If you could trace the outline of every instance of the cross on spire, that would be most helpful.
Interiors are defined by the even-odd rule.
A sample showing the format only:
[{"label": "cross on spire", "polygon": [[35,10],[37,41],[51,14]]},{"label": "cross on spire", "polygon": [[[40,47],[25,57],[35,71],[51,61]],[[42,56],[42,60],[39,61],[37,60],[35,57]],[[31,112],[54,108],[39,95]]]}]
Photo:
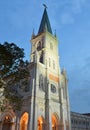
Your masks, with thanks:
[{"label": "cross on spire", "polygon": [[43,5],[45,9],[48,8],[46,4],[43,4]]}]

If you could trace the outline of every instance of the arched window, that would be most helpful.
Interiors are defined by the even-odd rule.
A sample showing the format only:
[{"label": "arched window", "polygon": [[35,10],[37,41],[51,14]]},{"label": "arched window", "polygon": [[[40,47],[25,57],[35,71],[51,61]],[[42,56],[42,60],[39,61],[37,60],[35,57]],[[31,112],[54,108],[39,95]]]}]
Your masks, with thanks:
[{"label": "arched window", "polygon": [[26,111],[22,116],[20,122],[20,130],[27,130],[28,120],[28,113]]},{"label": "arched window", "polygon": [[45,125],[45,121],[43,117],[41,115],[38,119],[37,123],[38,127],[38,129],[36,130],[44,130],[45,126],[44,128]]},{"label": "arched window", "polygon": [[3,123],[2,130],[10,130],[12,126],[11,119],[12,118],[8,115],[7,115],[4,120]]},{"label": "arched window", "polygon": [[55,61],[53,59],[53,69],[55,69]]},{"label": "arched window", "polygon": [[57,123],[58,125],[58,116],[55,114],[53,114],[52,117],[52,130],[58,130]]},{"label": "arched window", "polygon": [[51,61],[49,57],[49,67],[51,67]]},{"label": "arched window", "polygon": [[40,63],[44,64],[44,52],[42,50],[40,57],[40,61],[39,59]]},{"label": "arched window", "polygon": [[39,79],[39,89],[43,91],[45,91],[44,83],[44,79],[42,74],[40,74]]},{"label": "arched window", "polygon": [[45,46],[45,43],[44,45],[45,41],[45,37],[42,37],[42,48],[46,47]]},{"label": "arched window", "polygon": [[37,45],[37,49],[38,51],[42,49],[42,44],[40,40]]},{"label": "arched window", "polygon": [[50,49],[53,50],[53,43],[50,43]]}]

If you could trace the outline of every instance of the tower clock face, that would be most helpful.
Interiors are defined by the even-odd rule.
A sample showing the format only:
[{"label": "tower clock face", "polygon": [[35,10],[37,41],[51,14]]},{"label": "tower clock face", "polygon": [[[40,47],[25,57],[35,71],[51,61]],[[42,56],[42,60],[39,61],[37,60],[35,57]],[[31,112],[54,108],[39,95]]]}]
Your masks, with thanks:
[{"label": "tower clock face", "polygon": [[51,91],[52,93],[56,93],[56,86],[52,84],[51,85]]}]

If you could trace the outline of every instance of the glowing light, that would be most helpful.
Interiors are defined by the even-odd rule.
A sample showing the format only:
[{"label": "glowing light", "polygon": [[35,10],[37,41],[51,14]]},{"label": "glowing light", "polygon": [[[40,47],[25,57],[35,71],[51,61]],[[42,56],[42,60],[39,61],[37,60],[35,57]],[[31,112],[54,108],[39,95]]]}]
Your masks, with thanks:
[{"label": "glowing light", "polygon": [[7,116],[4,118],[7,120],[10,118]]},{"label": "glowing light", "polygon": [[38,119],[38,129],[36,130],[42,130],[42,125],[44,124],[44,120],[43,117],[40,116]]},{"label": "glowing light", "polygon": [[26,124],[27,126],[28,120],[28,113],[26,111],[22,116],[20,122],[20,124]]}]

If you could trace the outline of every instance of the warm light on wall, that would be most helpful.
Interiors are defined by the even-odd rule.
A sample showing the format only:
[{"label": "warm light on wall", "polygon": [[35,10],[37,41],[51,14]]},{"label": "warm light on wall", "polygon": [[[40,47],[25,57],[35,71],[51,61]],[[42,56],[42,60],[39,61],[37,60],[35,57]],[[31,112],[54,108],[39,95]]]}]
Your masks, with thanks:
[{"label": "warm light on wall", "polygon": [[7,116],[4,118],[7,120],[10,118]]},{"label": "warm light on wall", "polygon": [[56,127],[56,125],[58,122],[58,120],[54,114],[52,116],[52,127]]},{"label": "warm light on wall", "polygon": [[42,117],[39,117],[38,120],[39,124],[43,124],[43,120]]},{"label": "warm light on wall", "polygon": [[20,122],[20,124],[23,124],[23,122],[26,126],[28,123],[28,113],[26,111],[22,116]]}]

